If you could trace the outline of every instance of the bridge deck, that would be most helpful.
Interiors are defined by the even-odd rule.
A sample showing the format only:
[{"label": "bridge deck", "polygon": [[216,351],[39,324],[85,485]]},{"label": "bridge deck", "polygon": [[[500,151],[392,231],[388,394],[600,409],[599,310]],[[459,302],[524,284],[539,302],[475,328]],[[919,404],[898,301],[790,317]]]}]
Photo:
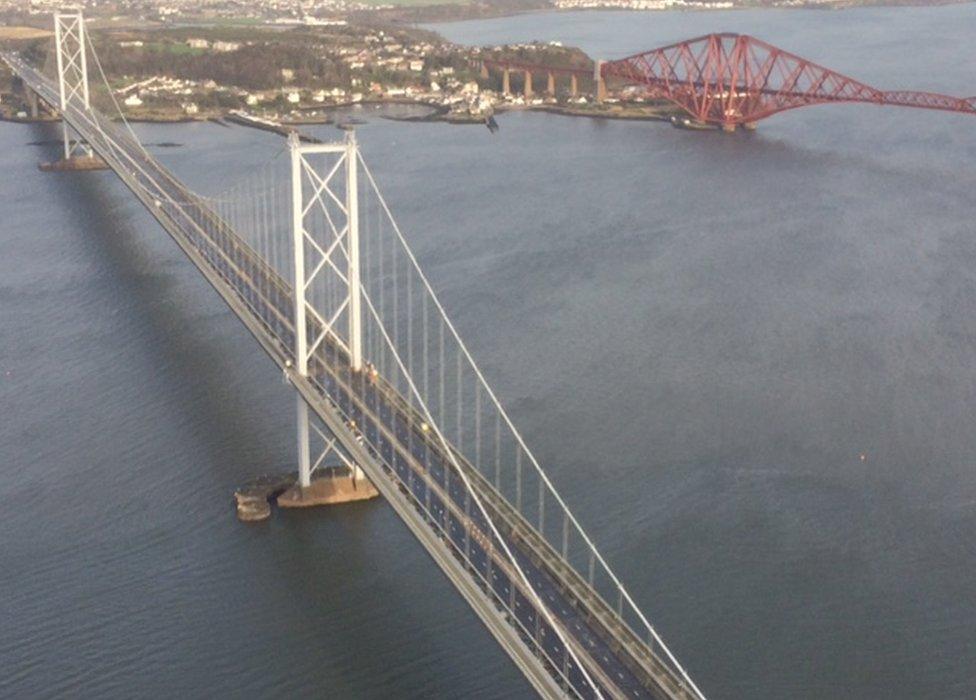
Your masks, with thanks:
[{"label": "bridge deck", "polygon": [[[522,568],[604,697],[695,698],[676,672],[651,650],[480,473],[453,447],[453,460],[426,430],[420,414],[386,380],[350,370],[349,357],[333,342],[324,342],[311,361],[307,380],[290,372],[291,381],[354,457],[415,533],[425,527],[454,558],[501,619],[514,629],[524,649],[506,648],[540,692],[551,694],[554,689],[586,698],[597,697],[501,549],[482,514],[475,507],[454,462],[460,466]],[[195,263],[277,363],[287,372],[293,358],[293,303],[291,287],[236,234],[180,182],[103,116],[71,107],[64,116],[135,193]],[[44,100],[57,105],[56,86],[12,54],[2,57]],[[553,683],[546,684],[530,675],[524,652],[529,651]],[[443,559],[421,540],[453,581],[460,584]],[[485,622],[492,626],[469,592],[462,590]],[[310,323],[309,332],[315,338],[319,329]],[[545,653],[531,652],[533,644]]]}]

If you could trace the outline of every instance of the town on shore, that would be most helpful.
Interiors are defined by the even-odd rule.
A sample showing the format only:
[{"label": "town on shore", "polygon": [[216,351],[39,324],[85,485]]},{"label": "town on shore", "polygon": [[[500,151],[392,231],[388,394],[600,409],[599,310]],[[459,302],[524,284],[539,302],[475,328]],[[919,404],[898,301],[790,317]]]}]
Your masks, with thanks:
[{"label": "town on shore", "polygon": [[[367,0],[258,0],[244,4],[231,0],[81,0],[93,46],[99,58],[97,80],[92,80],[92,101],[108,113],[115,113],[116,103],[127,120],[174,121],[234,117],[256,124],[288,125],[330,122],[337,107],[373,103],[413,103],[428,110],[415,118],[464,123],[489,121],[496,112],[512,109],[541,109],[575,115],[643,119],[681,119],[672,105],[646,100],[639,91],[622,87],[600,98],[592,76],[593,60],[580,50],[556,42],[478,47],[460,46],[412,23],[421,20],[453,19],[543,9],[612,8],[658,10],[681,8],[713,9],[761,5],[843,6],[863,0],[478,0],[429,5]],[[62,0],[0,0],[0,46],[16,48],[53,75],[55,66],[50,16],[62,7]],[[14,120],[54,119],[24,93],[6,68],[0,69],[0,118]],[[506,64],[574,69],[571,85],[563,73],[543,75],[544,89],[532,89],[531,77],[522,72],[487,71],[484,66]]]},{"label": "town on shore", "polygon": [[[592,59],[580,50],[553,42],[481,47],[454,45],[433,32],[404,25],[370,24],[351,19],[317,19],[297,24],[150,24],[89,18],[89,36],[100,62],[91,68],[92,102],[112,114],[119,108],[126,119],[136,121],[179,121],[230,118],[255,125],[292,125],[333,122],[337,107],[375,103],[409,103],[424,109],[407,111],[407,118],[466,123],[489,123],[494,113],[511,109],[542,109],[580,115],[632,118],[664,118],[675,108],[645,101],[639,94],[621,90],[597,100]],[[0,28],[0,41],[21,51],[29,61],[54,75],[53,41],[48,30],[22,25]],[[54,118],[29,99],[9,73],[0,74],[0,117],[15,120]],[[571,80],[563,73],[538,76],[535,91],[525,71],[504,72],[485,68],[507,63],[576,70]]]}]

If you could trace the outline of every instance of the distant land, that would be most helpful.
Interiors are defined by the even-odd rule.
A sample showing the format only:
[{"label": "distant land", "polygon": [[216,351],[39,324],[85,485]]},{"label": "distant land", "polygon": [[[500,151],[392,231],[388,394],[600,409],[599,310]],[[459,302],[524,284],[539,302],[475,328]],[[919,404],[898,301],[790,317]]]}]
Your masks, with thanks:
[{"label": "distant land", "polygon": [[[375,24],[426,23],[505,16],[528,12],[599,9],[639,10],[644,11],[737,9],[762,7],[837,9],[868,6],[919,6],[953,4],[973,0],[318,0],[314,4],[297,0],[250,0],[246,4],[235,0],[203,2],[196,0],[80,0],[71,5],[81,8],[91,18],[111,21],[117,24],[174,24],[204,22],[219,24],[305,24],[343,20]],[[46,27],[50,14],[62,7],[62,0],[0,0],[0,25]]]},{"label": "distant land", "polygon": [[377,0],[371,10],[358,13],[371,15],[374,21],[417,23],[432,23],[509,16],[527,12],[596,10],[659,11],[722,10],[768,8],[837,9],[873,6],[928,6],[966,3],[974,0],[469,0],[441,0],[434,2],[427,0]]},{"label": "distant land", "polygon": [[[311,25],[203,23],[133,25],[97,20],[90,23],[89,36],[100,61],[90,66],[91,102],[110,115],[120,112],[127,120],[165,122],[225,119],[275,131],[303,124],[342,123],[336,112],[354,105],[397,104],[386,116],[409,120],[436,120],[457,123],[490,123],[495,112],[513,109],[540,109],[581,116],[663,119],[675,114],[675,107],[620,90],[597,101],[592,59],[581,50],[552,41],[481,47],[455,45],[434,32],[402,24],[376,24],[352,19]],[[27,27],[6,27],[4,44],[18,50],[30,62],[52,77],[56,71],[51,33]],[[24,92],[6,69],[0,70],[0,117],[16,121],[49,120],[57,117]],[[484,61],[540,66],[535,90],[528,90],[525,75],[516,72],[506,83],[500,70],[481,71]],[[548,82],[545,67],[575,69],[573,81],[564,73]]]},{"label": "distant land", "polygon": [[[92,67],[92,100],[107,114],[121,113],[133,121],[185,121],[229,118],[279,130],[282,126],[331,122],[337,109],[362,103],[410,104],[411,108],[395,118],[487,124],[495,112],[513,109],[539,109],[573,115],[635,119],[682,119],[675,107],[619,85],[599,101],[592,76],[593,60],[582,51],[553,41],[482,47],[456,45],[416,23],[546,10],[607,8],[684,9],[805,6],[828,9],[880,4],[947,4],[889,0],[842,0],[827,2],[796,0],[490,0],[449,0],[433,5],[427,0],[360,1],[322,0],[313,17],[279,0],[257,0],[244,8],[237,3],[201,3],[194,1],[101,0],[87,9],[89,34],[101,63]],[[56,0],[35,0],[26,13],[21,0],[0,0],[0,44],[20,50],[28,59],[51,74],[55,71],[49,27]],[[0,70],[0,118],[26,121],[55,118],[24,93],[5,68]],[[525,75],[515,70],[507,83],[498,69],[482,73],[483,61],[540,66],[535,89],[527,91]],[[576,69],[572,84],[565,73],[550,79],[544,67]],[[94,72],[104,70],[109,87]]]}]

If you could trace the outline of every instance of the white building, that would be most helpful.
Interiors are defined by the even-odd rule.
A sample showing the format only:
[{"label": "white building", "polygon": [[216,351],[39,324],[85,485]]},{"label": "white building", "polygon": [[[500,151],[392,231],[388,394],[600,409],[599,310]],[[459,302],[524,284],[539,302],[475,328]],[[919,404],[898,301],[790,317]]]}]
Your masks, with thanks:
[{"label": "white building", "polygon": [[300,96],[298,92],[289,92],[286,97],[287,101],[292,104],[298,104],[300,101]]},{"label": "white building", "polygon": [[129,96],[124,100],[125,106],[130,107],[137,107],[143,105],[142,99],[137,94],[133,94]]},{"label": "white building", "polygon": [[209,41],[205,39],[195,38],[191,38],[186,41],[187,46],[191,48],[198,49],[206,49],[210,47]]},{"label": "white building", "polygon": [[302,21],[305,25],[312,26],[347,26],[347,20],[337,19],[331,19],[319,18],[306,15],[303,17]]}]

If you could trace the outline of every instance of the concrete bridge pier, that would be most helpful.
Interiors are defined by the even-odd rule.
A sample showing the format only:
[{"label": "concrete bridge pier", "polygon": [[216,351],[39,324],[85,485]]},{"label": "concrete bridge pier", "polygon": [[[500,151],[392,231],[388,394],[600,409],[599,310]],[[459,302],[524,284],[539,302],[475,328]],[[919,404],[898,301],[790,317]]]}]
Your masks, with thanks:
[{"label": "concrete bridge pier", "polygon": [[606,99],[607,94],[605,81],[602,75],[602,66],[605,62],[601,60],[597,60],[594,67],[594,79],[596,83],[596,98],[599,103]]},{"label": "concrete bridge pier", "polygon": [[547,77],[547,93],[551,96],[555,96],[556,92],[555,81],[555,77],[554,73],[550,71]]},{"label": "concrete bridge pier", "polygon": [[531,71],[526,70],[524,74],[525,76],[524,91],[524,95],[527,100],[532,98],[533,94],[532,75]]},{"label": "concrete bridge pier", "polygon": [[480,68],[480,74],[481,78],[486,79],[489,77],[489,73],[487,65],[482,61]]},{"label": "concrete bridge pier", "polygon": [[510,72],[508,68],[504,68],[503,71],[502,92],[506,95],[511,95],[510,82]]},{"label": "concrete bridge pier", "polygon": [[31,118],[36,120],[39,116],[40,108],[38,94],[29,87],[25,82],[15,75],[12,84],[12,90],[13,94],[22,96],[24,103],[27,107]]},{"label": "concrete bridge pier", "polygon": [[578,81],[577,76],[574,72],[570,77],[570,95],[575,98],[578,94]]},{"label": "concrete bridge pier", "polygon": [[31,119],[37,119],[39,116],[39,98],[36,92],[28,88],[26,91],[26,96],[30,112]]}]

